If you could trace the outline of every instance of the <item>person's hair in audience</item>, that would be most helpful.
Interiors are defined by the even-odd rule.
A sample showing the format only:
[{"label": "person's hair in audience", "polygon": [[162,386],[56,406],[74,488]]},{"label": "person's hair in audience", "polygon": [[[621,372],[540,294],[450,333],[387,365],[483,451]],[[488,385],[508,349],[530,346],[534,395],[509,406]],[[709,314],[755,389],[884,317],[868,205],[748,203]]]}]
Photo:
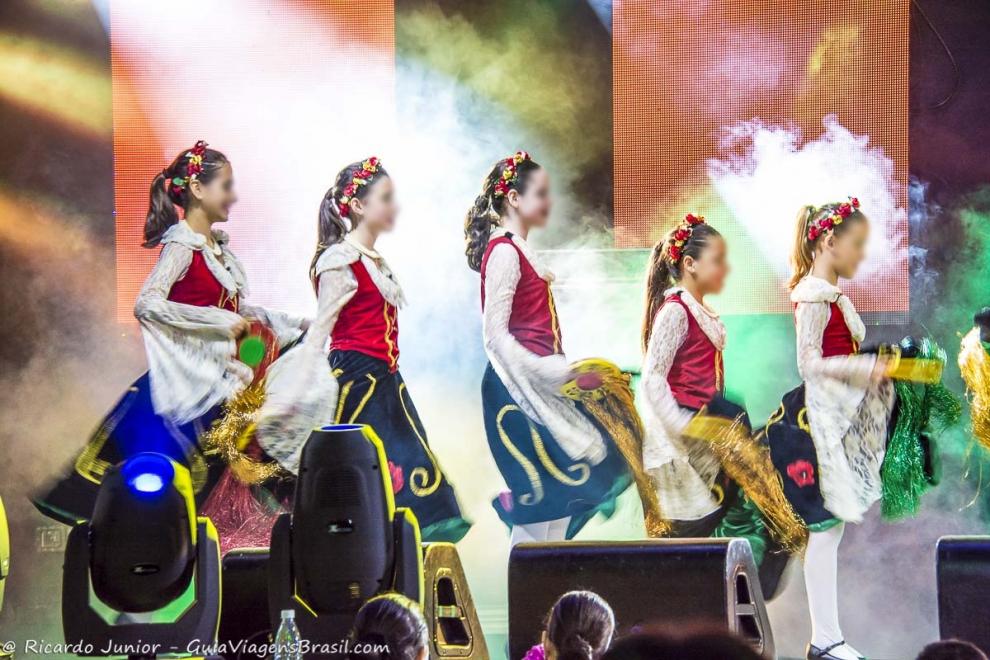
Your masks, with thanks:
[{"label": "person's hair in audience", "polygon": [[[588,591],[572,591],[560,596],[548,615],[542,643],[542,655],[548,660],[597,660],[609,647],[615,627],[614,613],[607,602],[595,593]],[[526,657],[533,657],[532,652]]]},{"label": "person's hair in audience", "polygon": [[350,647],[347,657],[352,660],[426,660],[428,656],[428,628],[417,603],[398,593],[387,593],[371,598],[361,607],[356,616],[350,636]]},{"label": "person's hair in audience", "polygon": [[988,656],[981,651],[976,645],[966,641],[955,639],[935,641],[923,648],[916,660],[988,660]]},{"label": "person's hair in audience", "polygon": [[743,640],[723,630],[698,630],[680,635],[662,632],[634,634],[620,639],[613,644],[601,660],[683,660],[689,658],[693,660],[764,660],[761,656]]}]

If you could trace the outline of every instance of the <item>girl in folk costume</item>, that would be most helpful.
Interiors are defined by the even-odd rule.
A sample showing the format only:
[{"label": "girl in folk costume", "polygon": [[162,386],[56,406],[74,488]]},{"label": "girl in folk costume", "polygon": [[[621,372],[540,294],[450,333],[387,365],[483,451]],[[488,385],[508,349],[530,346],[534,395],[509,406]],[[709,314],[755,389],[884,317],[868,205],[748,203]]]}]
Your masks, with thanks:
[{"label": "girl in folk costume", "polygon": [[612,512],[615,498],[631,483],[626,463],[607,433],[586,414],[581,403],[562,397],[560,389],[573,375],[561,349],[561,335],[551,289],[553,276],[527,241],[531,230],[546,225],[550,208],[549,177],[524,151],[498,162],[489,173],[465,223],[468,265],[481,274],[484,344],[490,361],[482,381],[484,420],[490,449],[509,490],[492,502],[500,516],[511,528],[512,543],[570,539],[597,511]]},{"label": "girl in folk costume", "polygon": [[849,298],[838,287],[839,278],[851,279],[864,258],[869,226],[857,199],[846,202],[804,208],[798,218],[796,242],[792,257],[793,275],[789,284],[795,311],[798,369],[805,384],[784,396],[782,407],[769,421],[766,432],[775,464],[780,471],[786,494],[810,531],[804,562],[804,574],[812,623],[812,637],[806,657],[849,660],[864,657],[844,641],[838,619],[837,590],[837,553],[845,522],[858,522],[884,492],[881,477],[895,395],[891,380],[893,361],[885,355],[858,354],[866,329]]},{"label": "girl in folk costume", "polygon": [[[230,483],[215,492],[213,487],[224,468],[221,461],[209,460],[218,448],[202,448],[197,441],[221,415],[221,405],[249,385],[256,376],[250,367],[237,359],[237,340],[247,335],[252,326],[269,338],[271,352],[291,343],[302,334],[309,321],[246,304],[247,284],[244,269],[229,248],[227,235],[212,226],[227,221],[230,208],[236,201],[231,164],[225,156],[199,140],[194,147],[179,154],[171,164],[154,178],[150,192],[150,206],[144,230],[144,248],[164,246],[136,301],[135,314],[141,327],[148,358],[148,372],[135,382],[105,420],[75,464],[75,474],[48,494],[38,505],[59,518],[89,518],[96,487],[80,489],[81,484],[97,485],[107,467],[139,451],[159,451],[191,467],[199,501],[204,502],[204,514],[213,516],[224,542],[257,540],[240,536],[244,519],[237,517],[225,526],[224,518],[243,503],[230,500]],[[82,496],[70,503],[72,493]],[[183,209],[181,220],[176,207]]]},{"label": "girl in folk costume", "polygon": [[[303,410],[302,420],[312,419],[307,407],[317,411],[320,422],[369,424],[382,441],[387,456],[396,505],[411,509],[418,519],[423,540],[457,542],[466,534],[471,524],[463,517],[454,492],[427,441],[426,433],[398,367],[399,347],[397,309],[405,303],[402,289],[386,261],[374,248],[380,233],[392,231],[398,210],[390,177],[375,156],[361,162],[355,162],[341,170],[323,200],[319,211],[318,242],[310,273],[318,298],[318,314],[296,356],[286,355],[286,365],[273,365],[273,387],[269,387],[270,407],[262,410],[259,426],[262,445],[284,464],[297,466],[302,445],[311,427],[293,420],[292,442],[270,444],[268,426],[284,399],[284,410]],[[299,396],[283,395],[276,384],[284,371],[295,372],[289,377],[304,385]],[[327,368],[325,347],[329,339],[331,372]],[[316,401],[313,392],[320,393],[321,400]]]},{"label": "girl in folk costume", "polygon": [[644,361],[640,390],[645,396],[647,439],[644,448],[644,465],[654,479],[663,512],[672,522],[672,533],[677,536],[738,536],[748,538],[758,565],[762,562],[768,539],[759,511],[725,473],[710,445],[683,437],[691,419],[725,391],[722,355],[727,333],[716,312],[704,302],[705,296],[720,293],[729,269],[726,259],[726,243],[719,233],[700,216],[690,214],[663,239],[654,246],[649,264],[643,336]]}]

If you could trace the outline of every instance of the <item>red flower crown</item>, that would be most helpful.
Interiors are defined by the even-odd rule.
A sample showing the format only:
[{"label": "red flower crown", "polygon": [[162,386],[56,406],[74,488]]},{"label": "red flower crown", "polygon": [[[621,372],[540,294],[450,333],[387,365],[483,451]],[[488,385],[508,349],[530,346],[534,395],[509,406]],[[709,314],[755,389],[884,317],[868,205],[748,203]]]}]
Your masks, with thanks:
[{"label": "red flower crown", "polygon": [[[859,209],[860,205],[858,198],[854,197],[849,197],[847,202],[827,204],[820,208],[815,210],[811,217],[807,232],[807,239],[812,242],[816,241],[819,237],[839,225],[855,211]],[[826,209],[830,209],[831,213],[817,220],[813,220],[817,214]]]},{"label": "red flower crown", "polygon": [[186,173],[185,177],[173,177],[165,180],[166,187],[171,186],[172,193],[177,196],[181,195],[182,191],[187,187],[189,182],[196,179],[203,170],[203,156],[208,145],[204,140],[198,140],[192,149],[184,155],[187,160],[185,165]]},{"label": "red flower crown", "polygon": [[351,181],[345,187],[338,202],[338,209],[341,217],[349,217],[350,213],[350,208],[349,203],[355,196],[360,186],[368,184],[373,177],[380,171],[380,160],[375,156],[371,156],[361,164],[361,170],[355,173]]},{"label": "red flower crown", "polygon": [[505,165],[500,178],[495,185],[494,194],[496,197],[506,195],[518,178],[518,165],[524,161],[530,160],[529,154],[525,151],[520,150],[510,157],[505,159]]},{"label": "red flower crown", "polygon": [[683,247],[690,238],[693,233],[695,226],[705,223],[704,216],[688,213],[685,217],[683,222],[673,231],[668,241],[667,252],[670,262],[674,264],[678,263],[683,255]]}]

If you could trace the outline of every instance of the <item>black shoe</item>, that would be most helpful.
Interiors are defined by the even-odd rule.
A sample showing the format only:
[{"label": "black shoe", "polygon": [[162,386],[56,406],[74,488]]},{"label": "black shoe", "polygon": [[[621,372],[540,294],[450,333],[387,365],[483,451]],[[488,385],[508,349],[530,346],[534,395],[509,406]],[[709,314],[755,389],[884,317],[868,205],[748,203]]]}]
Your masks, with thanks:
[{"label": "black shoe", "polygon": [[[841,660],[836,656],[831,654],[830,651],[844,645],[846,641],[842,640],[822,649],[810,644],[808,646],[806,652],[806,660]],[[863,656],[859,656],[859,660],[868,660]]]}]

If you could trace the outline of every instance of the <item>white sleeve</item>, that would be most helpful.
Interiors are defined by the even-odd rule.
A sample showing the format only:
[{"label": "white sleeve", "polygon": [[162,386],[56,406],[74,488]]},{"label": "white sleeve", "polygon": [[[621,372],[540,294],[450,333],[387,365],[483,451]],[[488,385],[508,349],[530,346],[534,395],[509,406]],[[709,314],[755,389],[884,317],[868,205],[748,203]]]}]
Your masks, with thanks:
[{"label": "white sleeve", "polygon": [[290,472],[297,473],[302,449],[313,429],[333,422],[338,396],[338,384],[327,361],[325,347],[341,310],[353,297],[357,290],[357,282],[350,267],[346,265],[319,273],[317,315],[301,344],[289,350],[272,365],[265,378],[266,399],[259,414],[257,437],[262,448]]},{"label": "white sleeve", "polygon": [[297,339],[310,324],[310,319],[280,311],[268,309],[264,307],[247,304],[242,301],[239,306],[240,313],[247,319],[259,321],[271,329],[277,337],[280,346],[284,346]]},{"label": "white sleeve", "polygon": [[513,246],[503,243],[493,247],[486,263],[485,280],[485,300],[483,326],[485,349],[492,358],[513,377],[518,376],[534,382],[542,389],[556,393],[566,381],[571,371],[565,359],[554,356],[541,357],[533,353],[520,344],[510,332],[508,326],[517,285],[521,276],[519,254]]},{"label": "white sleeve", "polygon": [[223,338],[232,338],[236,327],[242,317],[233,312],[214,306],[197,306],[167,300],[173,285],[185,275],[192,260],[192,249],[170,242],[163,249],[152,271],[146,280],[137,298],[134,311],[135,316],[139,321],[163,324],[184,331]]},{"label": "white sleeve", "polygon": [[872,355],[859,355],[823,357],[822,350],[822,339],[831,314],[829,303],[802,302],[797,304],[795,313],[796,321],[798,369],[802,379],[807,380],[820,377],[826,377],[861,386],[868,385],[877,358]]},{"label": "white sleeve", "polygon": [[662,306],[654,320],[642,371],[641,389],[645,392],[646,401],[653,415],[662,425],[667,433],[673,436],[679,436],[692,417],[690,413],[682,409],[674,397],[667,378],[677,352],[688,335],[688,324],[687,313],[681,305],[668,303]]}]

